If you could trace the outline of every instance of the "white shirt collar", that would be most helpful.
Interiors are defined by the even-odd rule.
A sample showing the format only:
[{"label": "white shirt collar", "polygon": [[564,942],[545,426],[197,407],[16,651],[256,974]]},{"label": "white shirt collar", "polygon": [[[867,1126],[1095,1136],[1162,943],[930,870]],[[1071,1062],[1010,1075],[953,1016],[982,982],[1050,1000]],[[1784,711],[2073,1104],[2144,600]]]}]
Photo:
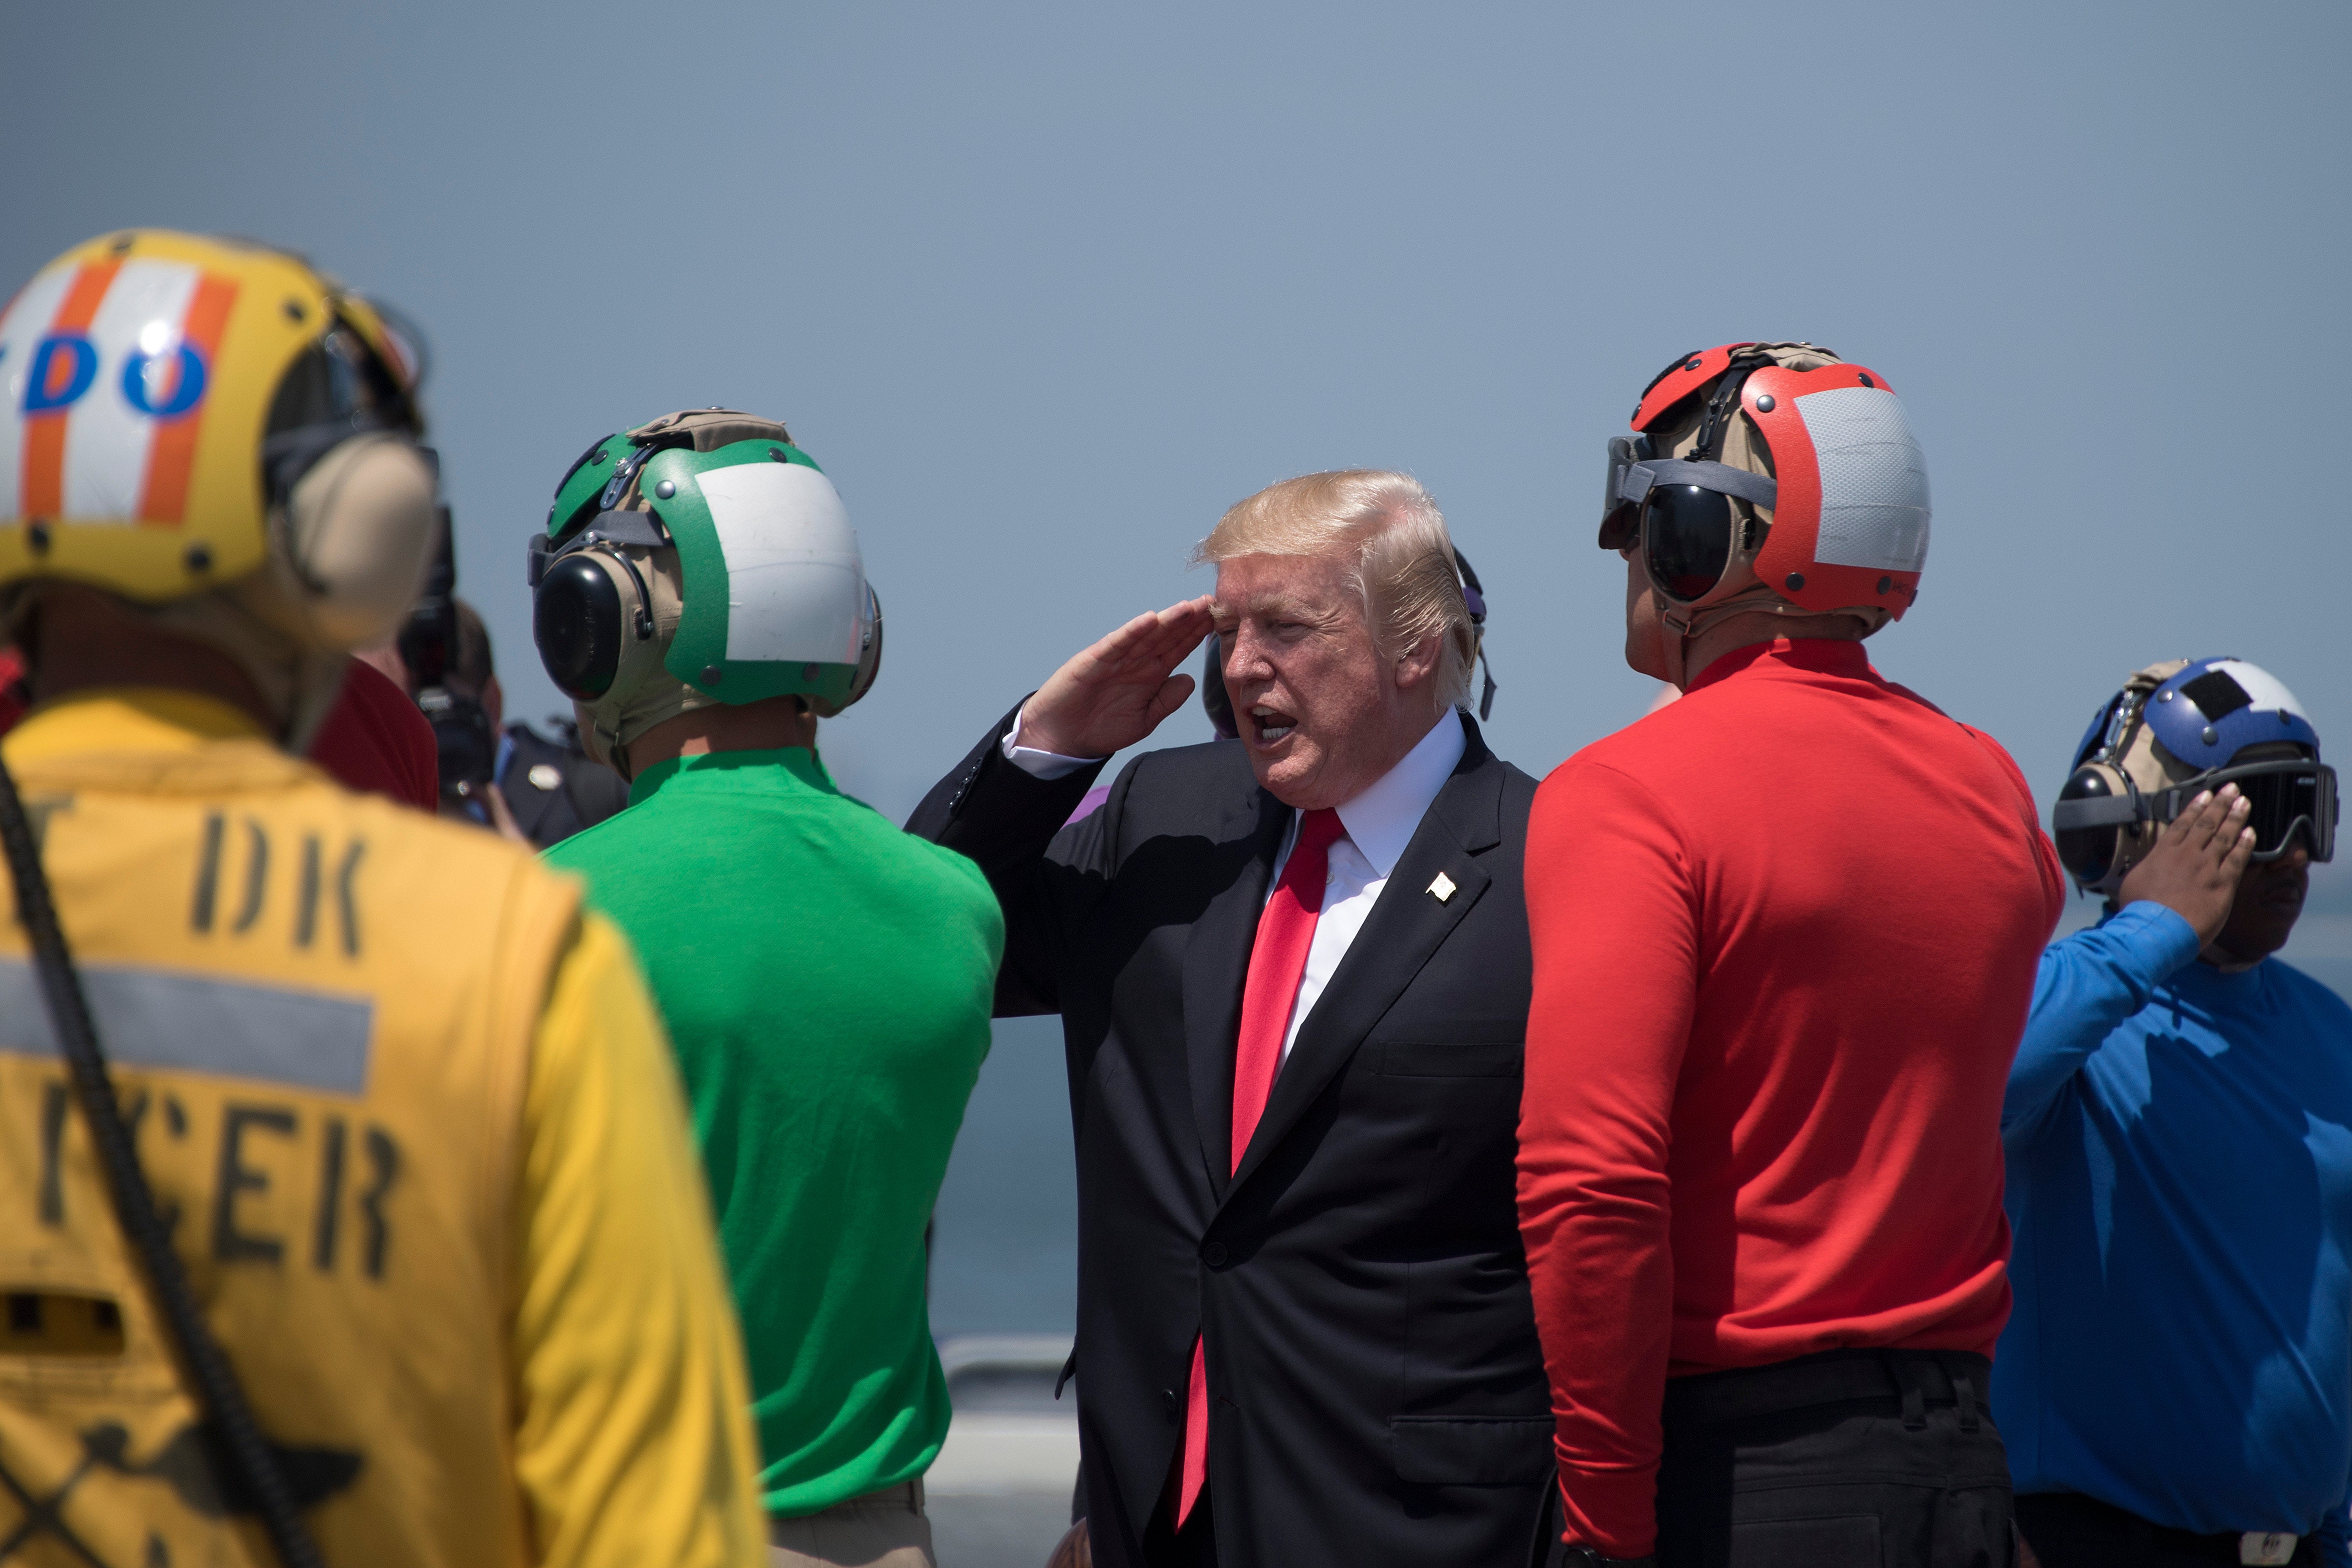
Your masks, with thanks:
[{"label": "white shirt collar", "polygon": [[1382,879],[1390,875],[1434,799],[1454,770],[1466,748],[1466,732],[1455,710],[1449,707],[1419,742],[1383,776],[1336,809],[1349,838]]}]

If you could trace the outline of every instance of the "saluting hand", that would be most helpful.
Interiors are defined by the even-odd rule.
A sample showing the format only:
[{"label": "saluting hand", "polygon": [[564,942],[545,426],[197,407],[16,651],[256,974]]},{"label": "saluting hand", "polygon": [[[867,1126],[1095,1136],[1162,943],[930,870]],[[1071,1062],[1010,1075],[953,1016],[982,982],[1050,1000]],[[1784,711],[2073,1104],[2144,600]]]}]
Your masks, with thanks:
[{"label": "saluting hand", "polygon": [[2230,916],[2241,879],[2251,860],[2256,835],[2245,823],[2251,806],[2233,784],[2197,796],[2187,810],[2163,831],[2154,847],[2125,878],[2116,895],[2120,906],[2141,900],[2156,901],[2180,915],[2195,929],[2201,948],[2213,942]]},{"label": "saluting hand", "polygon": [[1211,630],[1210,599],[1205,596],[1139,616],[1068,660],[1023,707],[1020,745],[1075,757],[1106,757],[1147,737],[1192,693],[1195,683],[1191,676],[1172,673]]}]

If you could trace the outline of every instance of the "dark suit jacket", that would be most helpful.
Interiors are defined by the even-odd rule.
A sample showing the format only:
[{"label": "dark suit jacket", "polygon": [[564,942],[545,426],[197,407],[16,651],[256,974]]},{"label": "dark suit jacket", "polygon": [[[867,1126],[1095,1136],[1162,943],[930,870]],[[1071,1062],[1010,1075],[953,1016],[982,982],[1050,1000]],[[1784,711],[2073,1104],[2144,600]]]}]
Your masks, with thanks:
[{"label": "dark suit jacket", "polygon": [[[1523,1563],[1553,1461],[1549,1393],[1515,1214],[1514,1160],[1531,960],[1520,877],[1534,779],[1493,756],[1465,713],[1466,748],[1297,1039],[1237,1172],[1230,1162],[1230,1110],[1240,1004],[1255,930],[1291,811],[1258,786],[1238,742],[1150,752],[1125,769],[1099,811],[1064,828],[1098,768],[1043,783],[1003,759],[999,743],[1011,714],[924,800],[908,829],[972,857],[992,879],[1008,918],[998,1015],[1062,1014],[1076,1136],[1080,1236],[1077,1336],[1084,1482],[1097,1562],[1132,1565],[1175,1457],[1194,1336],[1205,1331],[1211,1405],[1210,1493],[1222,1562],[1273,1567]],[[1426,889],[1442,871],[1456,889],[1442,901]]]}]

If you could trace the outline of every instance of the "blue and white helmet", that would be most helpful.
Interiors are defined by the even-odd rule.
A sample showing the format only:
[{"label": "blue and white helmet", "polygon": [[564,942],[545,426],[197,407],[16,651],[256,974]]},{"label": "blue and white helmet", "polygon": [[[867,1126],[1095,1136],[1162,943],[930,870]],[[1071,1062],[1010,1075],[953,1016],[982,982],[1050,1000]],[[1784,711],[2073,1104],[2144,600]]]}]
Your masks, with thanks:
[{"label": "blue and white helmet", "polygon": [[2338,813],[2335,771],[2320,763],[2320,740],[2304,708],[2284,683],[2258,666],[2230,657],[2156,664],[2137,672],[2101,706],[2074,752],[2074,766],[2053,811],[2053,831],[2062,861],[2084,890],[2112,894],[2160,833],[2199,794],[2235,783],[2251,804],[2257,861],[2275,860],[2301,838],[2314,861],[2330,860]]},{"label": "blue and white helmet", "polygon": [[2191,661],[2157,689],[2146,720],[2157,741],[2178,760],[2199,771],[2226,766],[2248,746],[2286,742],[2306,748],[2309,757],[2317,758],[2320,738],[2292,691],[2265,669],[2239,658],[2221,658]]}]

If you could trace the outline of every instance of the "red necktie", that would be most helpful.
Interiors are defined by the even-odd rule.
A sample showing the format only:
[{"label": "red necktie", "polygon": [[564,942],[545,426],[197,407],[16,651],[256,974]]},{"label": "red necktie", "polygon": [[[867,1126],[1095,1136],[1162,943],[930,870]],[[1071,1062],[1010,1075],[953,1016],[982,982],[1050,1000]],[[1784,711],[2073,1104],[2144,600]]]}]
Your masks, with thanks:
[{"label": "red necktie", "polygon": [[[1306,811],[1282,876],[1258,923],[1245,983],[1237,1042],[1231,1125],[1231,1166],[1236,1171],[1268,1100],[1322,905],[1330,846],[1344,831],[1335,809]],[[1197,1338],[1190,1375],[1176,1528],[1181,1529],[1205,1484],[1208,1414],[1203,1343]]]}]

